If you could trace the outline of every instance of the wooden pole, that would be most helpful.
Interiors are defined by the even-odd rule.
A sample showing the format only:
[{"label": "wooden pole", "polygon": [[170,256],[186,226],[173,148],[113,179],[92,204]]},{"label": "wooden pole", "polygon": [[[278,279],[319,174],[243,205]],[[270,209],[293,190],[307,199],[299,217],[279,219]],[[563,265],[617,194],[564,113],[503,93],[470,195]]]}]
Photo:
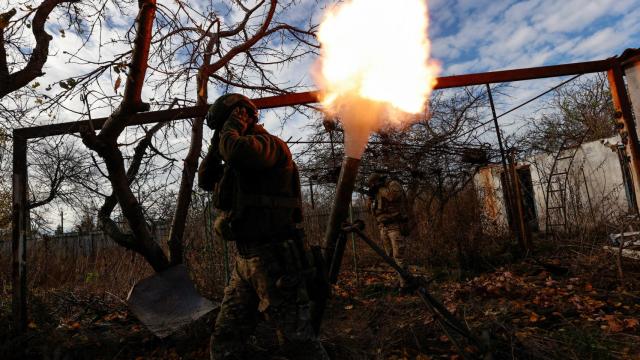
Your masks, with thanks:
[{"label": "wooden pole", "polygon": [[12,254],[13,258],[12,265],[12,312],[14,324],[14,331],[18,334],[25,332],[27,327],[27,297],[26,274],[26,255],[28,220],[27,187],[27,142],[25,138],[17,135],[14,130],[13,145],[13,179],[12,210],[13,214],[12,223]]}]

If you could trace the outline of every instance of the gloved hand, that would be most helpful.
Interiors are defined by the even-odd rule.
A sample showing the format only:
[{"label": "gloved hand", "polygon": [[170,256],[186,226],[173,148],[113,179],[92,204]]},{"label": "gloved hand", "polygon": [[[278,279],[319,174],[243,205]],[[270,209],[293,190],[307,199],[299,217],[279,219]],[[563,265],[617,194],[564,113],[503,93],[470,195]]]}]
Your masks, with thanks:
[{"label": "gloved hand", "polygon": [[223,132],[231,130],[237,131],[240,135],[244,134],[248,127],[253,125],[255,121],[248,115],[246,108],[242,107],[236,107],[231,114],[225,123],[223,127]]}]

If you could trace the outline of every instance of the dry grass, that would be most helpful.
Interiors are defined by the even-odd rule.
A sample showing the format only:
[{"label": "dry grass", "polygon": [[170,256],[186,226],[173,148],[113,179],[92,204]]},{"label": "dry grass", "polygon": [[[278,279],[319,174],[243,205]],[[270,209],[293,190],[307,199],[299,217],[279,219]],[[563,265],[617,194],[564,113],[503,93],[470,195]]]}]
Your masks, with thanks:
[{"label": "dry grass", "polygon": [[[548,291],[547,278],[552,279],[563,292],[576,281],[583,287],[588,283],[596,293],[582,291],[575,294],[598,301],[605,297],[617,303],[631,302],[631,310],[621,313],[619,321],[636,318],[640,313],[637,305],[640,298],[640,263],[624,261],[624,278],[619,278],[614,259],[602,251],[606,232],[627,225],[611,226],[574,233],[569,237],[535,239],[536,252],[523,260],[510,255],[511,237],[481,228],[477,204],[469,193],[463,193],[442,207],[442,217],[432,216],[439,208],[424,208],[416,223],[408,245],[408,262],[431,276],[442,275],[432,289],[476,331],[489,330],[494,334],[496,345],[505,358],[538,359],[561,359],[631,358],[637,349],[627,343],[638,340],[638,329],[632,328],[614,333],[602,327],[608,326],[604,316],[617,314],[615,308],[600,307],[586,317],[568,310],[559,311],[562,317],[549,315],[534,302],[536,291]],[[207,358],[207,337],[212,325],[211,320],[195,337],[164,341],[155,340],[127,311],[123,301],[134,283],[153,272],[141,257],[117,247],[109,248],[87,256],[77,253],[56,253],[40,243],[28,249],[31,330],[26,338],[11,338],[9,325],[0,334],[3,344],[0,354],[8,349],[31,348],[30,358],[39,358],[57,351],[75,358],[89,357],[94,358]],[[422,359],[455,356],[455,352],[417,297],[400,296],[395,287],[396,276],[362,243],[356,240],[355,249],[350,241],[345,255],[341,280],[328,310],[322,338],[327,348],[336,359]],[[202,224],[202,216],[194,216],[190,221],[185,239],[185,260],[200,291],[209,299],[220,299],[225,282],[224,248],[221,242],[215,240]],[[8,323],[10,311],[10,272],[1,272],[0,277],[0,321]],[[503,282],[506,272],[524,281],[497,289],[489,285]],[[370,236],[379,241],[377,230],[370,216],[362,213]],[[548,264],[568,269],[568,275],[556,275],[549,273]],[[546,321],[530,322],[531,312],[546,316]],[[0,253],[0,265],[10,269],[10,258]],[[516,300],[529,304],[522,309]],[[231,245],[228,252],[232,258],[234,251]],[[564,298],[558,297],[553,301],[566,302]]]}]

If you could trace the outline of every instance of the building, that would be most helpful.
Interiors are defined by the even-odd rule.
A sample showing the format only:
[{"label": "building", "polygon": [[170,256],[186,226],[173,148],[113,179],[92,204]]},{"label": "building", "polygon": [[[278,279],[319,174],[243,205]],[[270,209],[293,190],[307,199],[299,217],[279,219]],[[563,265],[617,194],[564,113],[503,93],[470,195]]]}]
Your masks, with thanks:
[{"label": "building", "polygon": [[[540,154],[518,163],[516,167],[521,189],[521,195],[525,219],[532,231],[572,230],[597,226],[605,222],[617,223],[625,215],[636,212],[637,206],[629,162],[619,136],[586,143],[554,153]],[[488,226],[506,228],[511,220],[509,209],[512,205],[503,189],[505,180],[502,164],[492,164],[480,169],[474,177],[474,184],[482,208],[483,222]]]}]

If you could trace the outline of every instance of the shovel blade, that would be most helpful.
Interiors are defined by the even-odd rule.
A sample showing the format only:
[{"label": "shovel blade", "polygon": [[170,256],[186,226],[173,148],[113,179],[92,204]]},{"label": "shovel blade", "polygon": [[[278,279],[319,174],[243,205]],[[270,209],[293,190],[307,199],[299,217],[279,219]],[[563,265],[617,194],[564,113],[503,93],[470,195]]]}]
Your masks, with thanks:
[{"label": "shovel blade", "polygon": [[165,338],[181,328],[189,324],[220,306],[213,303],[199,294],[184,265],[178,265],[144,279],[135,284],[130,291],[127,302],[132,313],[155,335],[160,338]]}]

